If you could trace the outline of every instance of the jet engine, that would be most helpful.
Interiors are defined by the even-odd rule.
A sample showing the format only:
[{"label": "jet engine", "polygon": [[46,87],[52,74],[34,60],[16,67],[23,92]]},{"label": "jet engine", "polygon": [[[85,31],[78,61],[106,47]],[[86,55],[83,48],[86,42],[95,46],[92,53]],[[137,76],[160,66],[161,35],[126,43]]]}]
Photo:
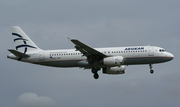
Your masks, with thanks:
[{"label": "jet engine", "polygon": [[103,73],[106,74],[124,74],[125,72],[125,65],[121,65],[120,67],[109,67],[103,68]]},{"label": "jet engine", "polygon": [[118,66],[122,65],[123,61],[123,57],[121,56],[114,56],[112,57],[108,57],[104,58],[102,62],[103,62],[104,65],[112,67],[114,66]]}]

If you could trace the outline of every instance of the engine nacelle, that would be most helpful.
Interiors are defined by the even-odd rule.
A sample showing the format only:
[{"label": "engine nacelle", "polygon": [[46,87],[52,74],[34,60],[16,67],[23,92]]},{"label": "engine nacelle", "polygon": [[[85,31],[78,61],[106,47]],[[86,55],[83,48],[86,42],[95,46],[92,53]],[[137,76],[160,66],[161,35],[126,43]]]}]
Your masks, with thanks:
[{"label": "engine nacelle", "polygon": [[125,72],[125,65],[121,65],[120,67],[109,67],[103,68],[103,73],[106,74],[124,74]]},{"label": "engine nacelle", "polygon": [[108,57],[103,59],[103,64],[107,66],[113,67],[114,66],[118,66],[122,65],[123,61],[123,57],[121,56],[115,56],[111,57]]}]

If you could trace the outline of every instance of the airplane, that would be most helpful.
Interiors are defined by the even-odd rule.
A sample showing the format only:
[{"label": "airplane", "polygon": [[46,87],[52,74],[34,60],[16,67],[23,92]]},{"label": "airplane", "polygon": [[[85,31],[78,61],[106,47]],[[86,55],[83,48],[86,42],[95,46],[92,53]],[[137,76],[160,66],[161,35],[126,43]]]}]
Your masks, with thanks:
[{"label": "airplane", "polygon": [[8,49],[8,51],[12,53],[6,56],[8,58],[19,61],[35,64],[54,67],[77,67],[87,69],[91,69],[94,78],[97,79],[99,78],[98,71],[101,70],[105,74],[124,74],[125,72],[125,67],[129,65],[148,64],[149,64],[151,74],[155,72],[152,68],[152,64],[154,64],[166,62],[171,60],[175,57],[170,53],[166,51],[163,48],[155,46],[136,46],[120,47],[98,48],[93,48],[83,43],[76,39],[72,39],[68,38],[73,44],[74,42],[75,47],[74,49],[52,50],[43,50],[38,47],[24,32],[19,26],[13,26],[11,27],[12,33],[13,38],[14,36],[15,49],[17,50],[12,49]]}]

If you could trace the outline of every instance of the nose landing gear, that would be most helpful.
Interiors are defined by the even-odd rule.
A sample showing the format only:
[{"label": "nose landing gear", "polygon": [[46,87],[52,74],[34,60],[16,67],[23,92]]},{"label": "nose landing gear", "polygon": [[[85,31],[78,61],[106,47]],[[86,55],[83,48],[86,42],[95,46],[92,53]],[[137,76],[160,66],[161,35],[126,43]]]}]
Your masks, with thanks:
[{"label": "nose landing gear", "polygon": [[154,70],[152,68],[152,64],[149,64],[150,69],[150,73],[153,74],[154,72]]}]

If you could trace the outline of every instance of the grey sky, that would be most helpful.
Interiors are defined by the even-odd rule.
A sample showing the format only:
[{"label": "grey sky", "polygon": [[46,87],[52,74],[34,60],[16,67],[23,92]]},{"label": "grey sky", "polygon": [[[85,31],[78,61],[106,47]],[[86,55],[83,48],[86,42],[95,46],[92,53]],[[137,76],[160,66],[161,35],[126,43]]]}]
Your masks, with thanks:
[{"label": "grey sky", "polygon": [[[166,107],[176,107],[180,105],[180,74],[179,57],[180,53],[179,49],[180,45],[180,29],[180,9],[180,0],[94,0],[28,0],[8,0],[4,1],[0,1],[0,29],[2,38],[0,44],[1,48],[0,55],[1,60],[0,69],[0,107],[44,107],[48,106],[55,107],[68,107],[72,106],[79,107],[90,107],[94,106],[101,107],[117,106],[126,107],[136,107],[140,106],[145,107],[159,106]],[[123,75],[106,75],[99,72],[100,76],[99,80],[94,80],[91,71],[77,68],[56,68],[34,65],[11,60],[6,58],[9,53],[7,49],[14,48],[10,27],[15,25],[20,26],[33,41],[42,49],[59,49],[74,48],[74,44],[68,41],[67,37],[76,38],[90,46],[95,47],[110,47],[123,46],[146,45],[153,45],[162,47],[174,54],[175,58],[171,61],[166,63],[154,65],[152,66],[155,72],[152,76],[149,72],[149,65],[127,66],[126,69],[126,73]]]}]

